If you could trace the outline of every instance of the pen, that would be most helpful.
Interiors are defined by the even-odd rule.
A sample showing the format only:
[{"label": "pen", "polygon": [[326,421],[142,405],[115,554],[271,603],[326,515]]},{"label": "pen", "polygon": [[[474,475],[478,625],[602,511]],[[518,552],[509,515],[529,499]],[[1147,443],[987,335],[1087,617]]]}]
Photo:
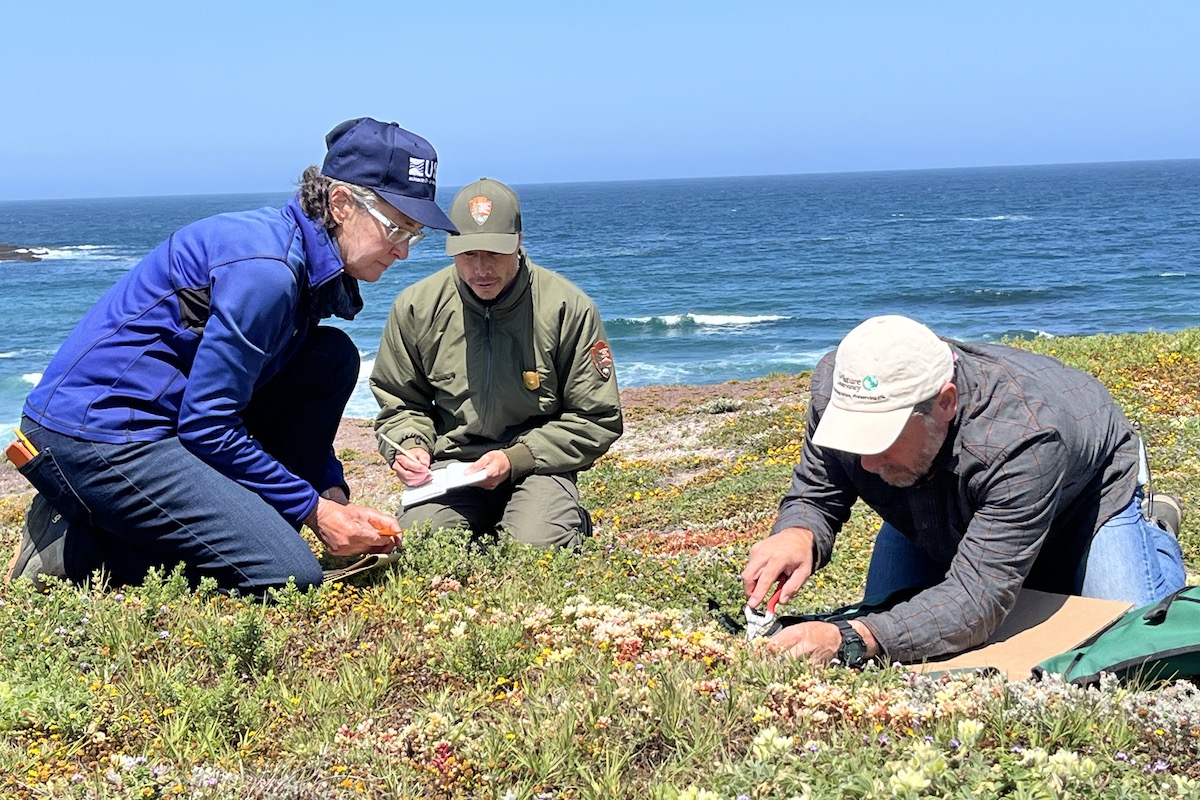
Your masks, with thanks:
[{"label": "pen", "polygon": [[378,436],[385,442],[391,445],[399,451],[405,454],[410,454],[409,449],[401,445],[382,433],[377,433]]},{"label": "pen", "polygon": [[19,428],[14,428],[14,432],[17,437],[29,451],[31,457],[36,456],[39,451]]}]

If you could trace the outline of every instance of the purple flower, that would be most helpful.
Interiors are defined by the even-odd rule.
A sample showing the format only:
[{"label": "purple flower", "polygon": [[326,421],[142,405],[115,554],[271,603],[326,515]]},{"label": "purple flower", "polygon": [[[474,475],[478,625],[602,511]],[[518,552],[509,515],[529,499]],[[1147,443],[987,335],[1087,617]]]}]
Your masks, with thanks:
[{"label": "purple flower", "polygon": [[948,743],[948,745],[951,749],[958,750],[961,746],[961,741],[956,738],[951,738]]}]

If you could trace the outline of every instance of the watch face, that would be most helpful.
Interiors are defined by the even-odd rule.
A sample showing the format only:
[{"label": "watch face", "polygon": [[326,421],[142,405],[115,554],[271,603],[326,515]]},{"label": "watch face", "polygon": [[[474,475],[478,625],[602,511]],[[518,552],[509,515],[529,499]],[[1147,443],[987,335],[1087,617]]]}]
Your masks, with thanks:
[{"label": "watch face", "polygon": [[844,641],[838,651],[838,658],[845,666],[856,669],[861,667],[865,664],[866,658],[866,648],[864,643],[860,638],[853,641]]},{"label": "watch face", "polygon": [[842,641],[837,653],[837,658],[847,667],[857,669],[862,667],[866,661],[866,645],[860,634],[846,621],[837,621],[836,624],[842,635]]}]

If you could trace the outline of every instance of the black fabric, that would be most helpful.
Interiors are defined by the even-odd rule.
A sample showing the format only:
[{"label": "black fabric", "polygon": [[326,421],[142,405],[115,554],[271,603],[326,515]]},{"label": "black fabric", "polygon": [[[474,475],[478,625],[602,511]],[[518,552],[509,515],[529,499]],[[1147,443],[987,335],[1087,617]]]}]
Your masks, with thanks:
[{"label": "black fabric", "polygon": [[247,430],[266,450],[289,470],[321,491],[332,487],[320,485],[325,479],[331,447],[348,400],[358,379],[360,358],[357,348],[344,331],[328,326],[313,326],[300,349],[270,381],[256,391],[242,418]]}]

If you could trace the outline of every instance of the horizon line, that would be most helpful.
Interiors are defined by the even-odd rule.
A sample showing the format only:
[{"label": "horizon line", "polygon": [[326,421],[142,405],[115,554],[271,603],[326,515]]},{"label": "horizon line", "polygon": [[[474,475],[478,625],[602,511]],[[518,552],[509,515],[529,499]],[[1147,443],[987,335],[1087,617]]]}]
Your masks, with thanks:
[{"label": "horizon line", "polygon": [[[1170,157],[1145,159],[1120,159],[1096,161],[1062,162],[1038,162],[1018,164],[996,164],[849,170],[828,170],[804,172],[709,175],[642,178],[619,178],[600,180],[571,180],[520,182],[511,182],[512,187],[523,187],[687,181],[782,177],[887,174],[917,172],[937,172],[1035,167],[1055,167],[1200,161],[1200,157]],[[0,199],[0,204],[27,202],[53,202],[83,200],[125,200],[192,197],[243,196],[292,193],[296,188],[221,192],[201,192],[162,194],[89,195],[68,197],[32,197]],[[460,188],[470,183],[460,185],[453,183],[444,184],[444,188]]]}]

